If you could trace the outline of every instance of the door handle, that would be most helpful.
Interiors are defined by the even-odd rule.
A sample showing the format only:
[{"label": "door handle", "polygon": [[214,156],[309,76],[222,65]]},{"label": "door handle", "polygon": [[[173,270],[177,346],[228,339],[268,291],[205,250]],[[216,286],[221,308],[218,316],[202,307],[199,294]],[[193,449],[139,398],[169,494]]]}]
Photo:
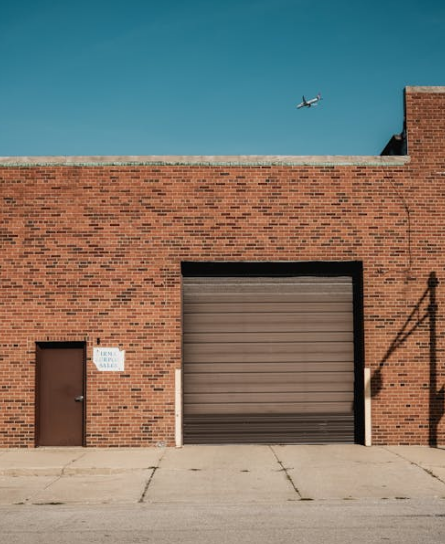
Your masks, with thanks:
[{"label": "door handle", "polygon": [[81,395],[74,398],[75,402],[82,402],[84,401],[84,397],[85,396]]}]

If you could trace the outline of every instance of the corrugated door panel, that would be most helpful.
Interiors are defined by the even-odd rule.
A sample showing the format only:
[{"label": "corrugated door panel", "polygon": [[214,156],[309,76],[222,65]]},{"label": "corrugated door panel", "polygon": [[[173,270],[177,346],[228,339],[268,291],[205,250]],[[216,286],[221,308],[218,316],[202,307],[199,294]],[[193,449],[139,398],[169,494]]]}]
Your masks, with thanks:
[{"label": "corrugated door panel", "polygon": [[185,277],[183,287],[184,433],[185,443],[303,443],[354,442],[354,348],[352,279],[348,277],[222,278],[195,278]]}]

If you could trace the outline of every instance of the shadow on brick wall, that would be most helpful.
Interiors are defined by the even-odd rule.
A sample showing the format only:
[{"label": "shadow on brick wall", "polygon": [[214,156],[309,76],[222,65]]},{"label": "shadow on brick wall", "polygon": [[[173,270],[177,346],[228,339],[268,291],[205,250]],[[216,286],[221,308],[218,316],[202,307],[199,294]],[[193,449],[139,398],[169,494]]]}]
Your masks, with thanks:
[{"label": "shadow on brick wall", "polygon": [[431,272],[428,279],[427,288],[400,329],[372,376],[371,385],[373,397],[378,395],[383,387],[383,369],[393,353],[426,322],[429,327],[429,365],[430,369],[429,376],[429,446],[437,446],[438,440],[438,426],[445,412],[445,385],[438,389],[437,348],[437,314],[438,308],[436,294],[437,287],[439,283],[435,272]]}]

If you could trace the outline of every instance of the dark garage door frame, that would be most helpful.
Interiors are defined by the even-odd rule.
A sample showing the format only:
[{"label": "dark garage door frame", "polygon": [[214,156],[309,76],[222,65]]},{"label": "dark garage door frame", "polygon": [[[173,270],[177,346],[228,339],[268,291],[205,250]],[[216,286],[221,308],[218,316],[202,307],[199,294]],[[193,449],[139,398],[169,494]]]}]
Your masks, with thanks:
[{"label": "dark garage door frame", "polygon": [[[183,278],[192,277],[200,278],[237,277],[268,277],[272,278],[308,276],[324,278],[346,276],[352,278],[353,302],[354,361],[354,442],[358,444],[364,444],[364,369],[365,365],[364,356],[364,324],[363,301],[363,266],[361,261],[349,261],[345,262],[182,262],[181,267]],[[187,429],[185,429],[184,436],[187,443]]]}]

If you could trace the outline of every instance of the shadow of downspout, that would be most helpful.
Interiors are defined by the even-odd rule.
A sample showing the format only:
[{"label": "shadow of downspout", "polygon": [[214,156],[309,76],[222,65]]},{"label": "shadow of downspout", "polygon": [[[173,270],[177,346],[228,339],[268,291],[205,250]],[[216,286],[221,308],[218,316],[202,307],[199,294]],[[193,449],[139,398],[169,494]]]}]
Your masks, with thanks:
[{"label": "shadow of downspout", "polygon": [[438,427],[445,411],[445,390],[443,385],[438,391],[437,362],[437,311],[438,309],[436,297],[436,290],[439,283],[435,272],[431,272],[428,282],[429,296],[429,308],[428,306],[430,336],[429,341],[430,376],[429,403],[429,445],[435,447],[438,443]]},{"label": "shadow of downspout", "polygon": [[[436,292],[439,282],[435,272],[431,272],[428,281],[428,286],[409,316],[403,326],[397,334],[381,361],[378,367],[373,374],[371,379],[372,397],[377,396],[383,387],[383,375],[382,370],[393,353],[425,322],[429,321],[429,366],[430,370],[429,377],[429,446],[437,446],[438,438],[438,428],[441,420],[445,412],[445,387],[443,386],[438,391],[437,362],[437,312],[438,310]],[[428,305],[421,315],[421,306],[428,301]]]}]

